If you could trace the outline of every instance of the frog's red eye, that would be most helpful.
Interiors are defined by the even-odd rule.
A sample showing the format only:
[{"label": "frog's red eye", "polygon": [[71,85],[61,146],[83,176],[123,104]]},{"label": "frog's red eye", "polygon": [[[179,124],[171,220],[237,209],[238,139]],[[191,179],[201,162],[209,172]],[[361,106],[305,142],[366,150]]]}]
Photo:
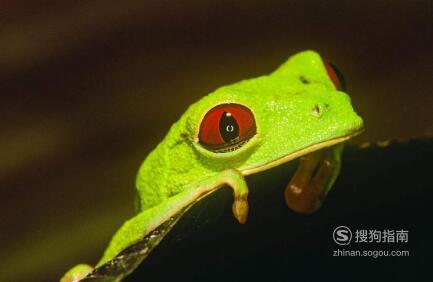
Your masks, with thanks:
[{"label": "frog's red eye", "polygon": [[324,65],[328,74],[328,75],[337,89],[338,90],[346,91],[346,86],[344,77],[338,68],[333,64],[325,60],[323,60]]},{"label": "frog's red eye", "polygon": [[256,126],[254,117],[251,111],[247,107],[237,104],[229,103],[216,106],[207,112],[202,121],[199,133],[199,143],[207,149],[218,152],[224,152],[236,150],[248,141],[252,137],[256,134]]}]

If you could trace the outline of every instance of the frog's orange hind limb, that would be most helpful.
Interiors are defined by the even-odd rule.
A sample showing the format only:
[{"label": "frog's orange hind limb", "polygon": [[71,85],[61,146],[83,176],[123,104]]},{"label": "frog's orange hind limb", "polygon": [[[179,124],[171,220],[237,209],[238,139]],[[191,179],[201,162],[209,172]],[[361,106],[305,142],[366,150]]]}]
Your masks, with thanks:
[{"label": "frog's orange hind limb", "polygon": [[302,213],[311,213],[319,209],[328,192],[334,183],[339,173],[341,166],[341,154],[343,145],[337,145],[330,148],[317,151],[309,154],[301,158],[298,168],[285,190],[285,200],[288,207],[297,212]]}]

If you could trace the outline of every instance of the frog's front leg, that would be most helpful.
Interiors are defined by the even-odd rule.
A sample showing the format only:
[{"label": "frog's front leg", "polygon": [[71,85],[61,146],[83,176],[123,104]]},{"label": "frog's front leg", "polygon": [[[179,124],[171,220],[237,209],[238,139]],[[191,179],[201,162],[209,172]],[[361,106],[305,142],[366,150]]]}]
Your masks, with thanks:
[{"label": "frog's front leg", "polygon": [[311,213],[317,210],[321,205],[324,199],[334,183],[341,169],[341,156],[343,148],[342,143],[329,148],[320,150],[309,154],[301,158],[298,168],[285,190],[285,199],[288,206],[295,211],[302,213]]},{"label": "frog's front leg", "polygon": [[244,178],[240,172],[234,169],[227,169],[208,179],[186,189],[182,192],[168,199],[164,202],[147,210],[141,212],[131,219],[126,222],[117,232],[112,239],[102,258],[98,264],[98,266],[113,258],[127,247],[137,242],[162,223],[178,213],[185,210],[195,202],[226,184],[232,188],[234,197],[233,208],[234,217],[241,223],[245,223],[248,215],[248,203],[247,199],[248,193],[248,188]]}]

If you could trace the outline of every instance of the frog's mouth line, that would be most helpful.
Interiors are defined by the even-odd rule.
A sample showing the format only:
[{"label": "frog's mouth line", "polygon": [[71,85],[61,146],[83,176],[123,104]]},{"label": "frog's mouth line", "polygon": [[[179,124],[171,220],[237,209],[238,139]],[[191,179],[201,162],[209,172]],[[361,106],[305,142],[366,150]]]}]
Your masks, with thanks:
[{"label": "frog's mouth line", "polygon": [[295,159],[325,148],[330,147],[335,145],[346,141],[361,133],[364,129],[362,128],[357,130],[352,133],[331,139],[318,143],[314,144],[290,154],[257,167],[248,168],[241,171],[241,173],[245,176],[257,173],[268,170],[272,168],[283,164]]}]

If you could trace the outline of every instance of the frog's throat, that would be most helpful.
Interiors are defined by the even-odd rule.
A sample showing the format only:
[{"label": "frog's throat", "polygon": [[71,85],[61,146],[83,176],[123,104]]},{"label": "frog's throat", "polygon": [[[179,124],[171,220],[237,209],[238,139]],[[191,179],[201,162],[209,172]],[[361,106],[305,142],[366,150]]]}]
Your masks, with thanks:
[{"label": "frog's throat", "polygon": [[290,154],[256,167],[248,168],[241,171],[242,175],[246,176],[268,170],[272,168],[280,165],[300,157],[324,148],[333,146],[339,143],[344,142],[361,133],[364,129],[360,129],[353,133],[335,138],[331,139],[318,143],[314,144]]}]

